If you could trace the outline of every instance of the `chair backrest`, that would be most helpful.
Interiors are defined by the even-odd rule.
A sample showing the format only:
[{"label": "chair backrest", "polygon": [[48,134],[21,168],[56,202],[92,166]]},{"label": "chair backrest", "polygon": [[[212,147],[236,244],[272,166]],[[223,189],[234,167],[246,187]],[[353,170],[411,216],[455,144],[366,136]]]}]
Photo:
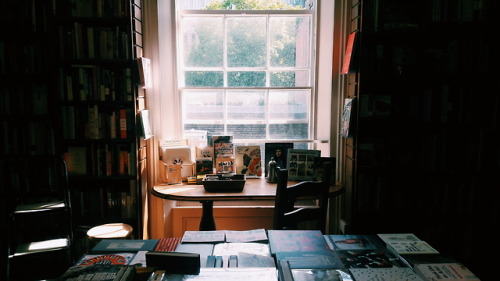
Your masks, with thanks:
[{"label": "chair backrest", "polygon": [[[299,223],[310,222],[315,222],[315,228],[325,233],[326,229],[327,210],[329,194],[331,171],[331,163],[325,163],[322,167],[322,177],[320,181],[304,181],[292,185],[288,185],[288,169],[278,169],[277,173],[278,177],[275,204],[273,229],[298,229]],[[297,200],[302,198],[309,200],[317,200],[316,206],[296,206]]]}]

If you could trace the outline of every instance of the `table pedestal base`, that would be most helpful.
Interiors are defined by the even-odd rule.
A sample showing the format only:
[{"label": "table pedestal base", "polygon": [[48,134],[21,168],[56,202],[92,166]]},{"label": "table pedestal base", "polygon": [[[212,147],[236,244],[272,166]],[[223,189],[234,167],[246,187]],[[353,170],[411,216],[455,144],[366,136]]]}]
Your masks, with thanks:
[{"label": "table pedestal base", "polygon": [[200,231],[207,231],[216,230],[215,219],[214,221],[213,210],[213,201],[199,201],[201,202],[203,207],[202,208],[203,212],[202,213],[202,217],[200,223],[200,228],[199,226]]}]

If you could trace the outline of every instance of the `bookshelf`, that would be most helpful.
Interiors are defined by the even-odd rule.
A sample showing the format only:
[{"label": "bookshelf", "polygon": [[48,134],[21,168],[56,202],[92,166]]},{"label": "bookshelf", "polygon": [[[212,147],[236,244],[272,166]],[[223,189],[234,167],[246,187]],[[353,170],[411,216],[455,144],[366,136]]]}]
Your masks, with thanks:
[{"label": "bookshelf", "polygon": [[359,62],[357,71],[346,74],[347,89],[345,97],[356,97],[355,122],[355,135],[343,139],[343,173],[347,190],[347,208],[352,209],[344,213],[350,231],[364,233],[406,231],[415,233],[469,264],[474,270],[487,276],[489,268],[495,268],[491,263],[474,260],[474,256],[484,255],[485,249],[477,248],[468,243],[478,230],[474,225],[498,225],[498,208],[488,191],[498,186],[498,174],[500,170],[498,138],[499,130],[500,99],[486,88],[492,78],[493,66],[491,1],[481,0],[447,1],[415,1],[405,2],[389,0],[369,1],[353,0],[351,32],[359,31]]},{"label": "bookshelf", "polygon": [[143,179],[138,171],[139,153],[145,147],[137,133],[138,120],[137,114],[144,106],[144,91],[137,86],[136,58],[142,56],[141,1],[120,0],[100,1],[55,1],[55,33],[57,44],[55,77],[60,130],[61,148],[67,162],[73,207],[77,251],[83,252],[88,248],[86,234],[87,230],[96,225],[118,222],[130,224],[134,229],[133,238],[142,238],[142,223],[141,204]]}]

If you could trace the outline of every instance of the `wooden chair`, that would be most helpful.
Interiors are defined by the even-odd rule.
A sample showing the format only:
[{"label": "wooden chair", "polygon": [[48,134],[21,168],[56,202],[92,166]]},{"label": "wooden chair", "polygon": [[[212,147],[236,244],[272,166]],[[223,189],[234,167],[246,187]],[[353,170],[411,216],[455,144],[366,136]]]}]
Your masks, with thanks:
[{"label": "wooden chair", "polygon": [[26,159],[15,159],[9,163],[8,172],[9,177],[8,184],[12,207],[10,211],[9,222],[10,229],[9,240],[9,279],[14,280],[36,280],[59,277],[74,261],[72,217],[66,163],[59,157],[32,156]]},{"label": "wooden chair", "polygon": [[[305,181],[292,185],[288,185],[288,170],[278,168],[277,171],[278,178],[275,203],[273,229],[298,229],[300,223],[308,223],[308,226],[315,222],[314,229],[321,230],[324,234],[326,230],[327,209],[329,194],[331,171],[332,163],[325,163],[322,167],[322,177],[321,181]],[[316,200],[317,204],[314,206],[297,206],[298,199]]]}]

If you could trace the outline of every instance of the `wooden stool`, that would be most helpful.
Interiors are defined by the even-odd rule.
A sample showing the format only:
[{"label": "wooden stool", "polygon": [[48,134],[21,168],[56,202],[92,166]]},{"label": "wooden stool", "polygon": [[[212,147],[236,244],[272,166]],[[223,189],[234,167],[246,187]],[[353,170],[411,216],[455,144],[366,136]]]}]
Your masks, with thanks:
[{"label": "wooden stool", "polygon": [[131,225],[123,223],[110,223],[106,224],[100,225],[93,227],[87,231],[87,235],[89,239],[89,250],[93,247],[102,239],[127,239],[131,237],[133,232],[133,228]]}]

